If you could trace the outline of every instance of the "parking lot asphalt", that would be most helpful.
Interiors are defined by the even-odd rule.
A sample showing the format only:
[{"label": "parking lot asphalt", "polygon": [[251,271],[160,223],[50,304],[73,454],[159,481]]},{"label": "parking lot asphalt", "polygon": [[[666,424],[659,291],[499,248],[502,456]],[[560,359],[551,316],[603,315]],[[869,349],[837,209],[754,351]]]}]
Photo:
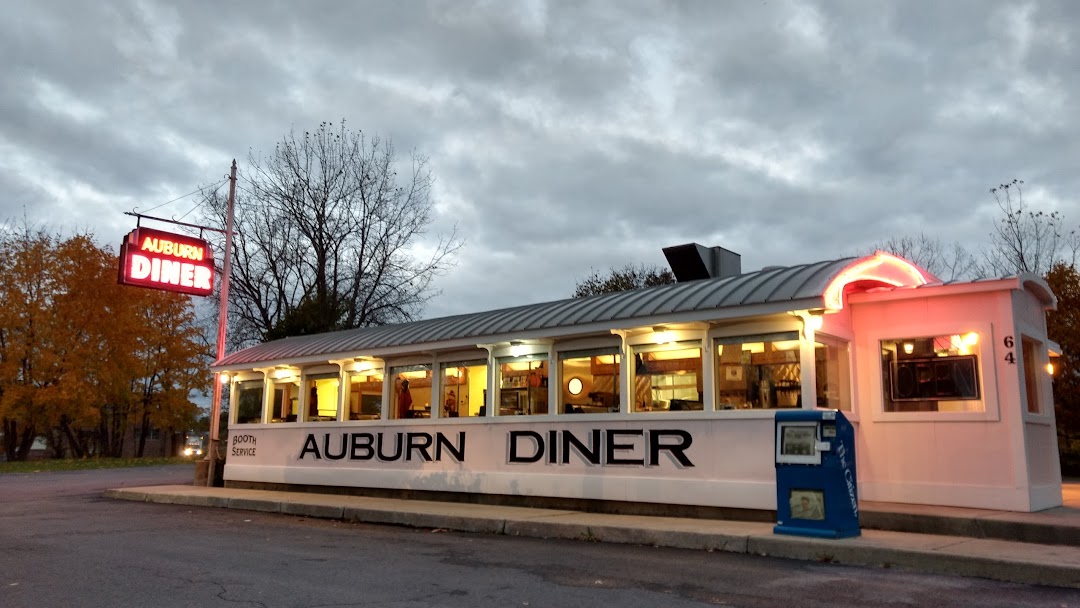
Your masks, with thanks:
[{"label": "parking lot asphalt", "polygon": [[120,488],[106,491],[105,497],[134,501],[238,509],[309,517],[480,533],[647,545],[740,553],[992,579],[1003,581],[1080,588],[1080,483],[1064,484],[1064,506],[1036,513],[1026,513],[865,502],[860,505],[861,536],[841,539],[825,539],[775,534],[771,523],[726,520],[607,514],[527,507],[183,485]]}]

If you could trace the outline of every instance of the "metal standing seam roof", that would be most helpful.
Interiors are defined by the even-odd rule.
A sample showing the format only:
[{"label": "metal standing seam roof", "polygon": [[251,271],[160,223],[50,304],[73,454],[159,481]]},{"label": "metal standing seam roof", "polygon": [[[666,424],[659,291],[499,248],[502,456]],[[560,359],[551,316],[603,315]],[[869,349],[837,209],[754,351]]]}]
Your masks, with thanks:
[{"label": "metal standing seam roof", "polygon": [[438,348],[439,343],[466,340],[482,342],[484,338],[519,333],[526,339],[529,332],[654,318],[659,315],[673,315],[711,310],[732,309],[757,305],[823,299],[825,290],[833,279],[857,258],[842,259],[781,268],[771,268],[732,277],[701,280],[627,291],[398,324],[354,329],[313,335],[292,337],[255,345],[227,355],[213,364],[214,368],[226,368],[324,355],[328,359],[367,351],[412,345]]}]

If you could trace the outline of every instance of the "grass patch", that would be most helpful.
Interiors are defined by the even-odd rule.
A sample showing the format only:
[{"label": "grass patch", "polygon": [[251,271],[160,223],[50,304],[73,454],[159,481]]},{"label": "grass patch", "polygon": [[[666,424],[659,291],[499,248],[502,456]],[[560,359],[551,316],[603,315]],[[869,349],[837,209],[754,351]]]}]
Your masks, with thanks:
[{"label": "grass patch", "polygon": [[195,462],[192,458],[174,457],[166,458],[157,457],[153,458],[99,458],[77,459],[50,459],[12,462],[0,462],[0,474],[11,473],[34,473],[81,470],[113,468],[126,468],[142,466],[153,466],[183,464],[187,464]]}]

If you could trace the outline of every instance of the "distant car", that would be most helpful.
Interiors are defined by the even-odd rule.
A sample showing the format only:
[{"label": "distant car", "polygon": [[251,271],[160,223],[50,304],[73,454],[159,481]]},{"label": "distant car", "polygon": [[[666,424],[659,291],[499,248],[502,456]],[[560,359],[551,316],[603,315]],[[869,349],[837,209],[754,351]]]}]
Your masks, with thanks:
[{"label": "distant car", "polygon": [[202,456],[204,452],[202,442],[202,438],[199,436],[191,436],[186,441],[182,453],[184,457],[193,457]]}]

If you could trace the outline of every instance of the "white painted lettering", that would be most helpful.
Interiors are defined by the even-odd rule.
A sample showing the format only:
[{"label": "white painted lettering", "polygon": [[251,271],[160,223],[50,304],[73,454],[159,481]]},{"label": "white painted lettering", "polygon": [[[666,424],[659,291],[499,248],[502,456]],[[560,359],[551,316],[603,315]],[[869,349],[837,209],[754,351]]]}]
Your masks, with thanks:
[{"label": "white painted lettering", "polygon": [[143,280],[149,277],[151,272],[151,260],[143,255],[132,254],[128,271],[128,276],[133,279],[138,280]]},{"label": "white painted lettering", "polygon": [[182,263],[170,260],[161,260],[161,275],[160,282],[176,285],[180,285],[180,278],[181,264]]},{"label": "white painted lettering", "polygon": [[186,287],[194,287],[194,278],[195,268],[193,264],[187,263],[181,264],[180,280],[180,284]]},{"label": "white painted lettering", "polygon": [[210,291],[212,288],[212,274],[211,269],[203,266],[196,266],[193,284],[194,288]]}]

